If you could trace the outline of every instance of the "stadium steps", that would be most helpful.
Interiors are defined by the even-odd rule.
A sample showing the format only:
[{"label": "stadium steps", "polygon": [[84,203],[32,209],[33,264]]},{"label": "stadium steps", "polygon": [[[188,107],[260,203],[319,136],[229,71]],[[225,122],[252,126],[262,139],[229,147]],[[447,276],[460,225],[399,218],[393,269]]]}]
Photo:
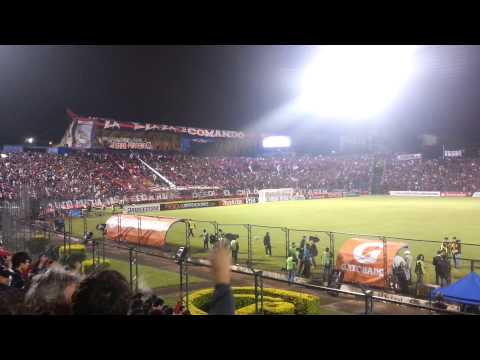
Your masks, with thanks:
[{"label": "stadium steps", "polygon": [[382,186],[382,182],[385,164],[385,160],[383,159],[376,159],[373,171],[371,190],[372,195],[373,194],[381,194],[383,193]]}]

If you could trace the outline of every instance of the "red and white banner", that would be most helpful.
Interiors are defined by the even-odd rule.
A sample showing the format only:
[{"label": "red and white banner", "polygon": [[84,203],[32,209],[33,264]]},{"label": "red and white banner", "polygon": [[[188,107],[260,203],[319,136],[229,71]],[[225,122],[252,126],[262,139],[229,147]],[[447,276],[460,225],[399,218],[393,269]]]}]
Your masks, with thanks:
[{"label": "red and white banner", "polygon": [[467,197],[468,195],[467,193],[463,192],[442,192],[441,195],[441,197]]},{"label": "red and white banner", "polygon": [[145,124],[134,122],[120,122],[116,120],[98,117],[85,117],[74,114],[71,110],[67,110],[67,113],[72,121],[76,121],[80,124],[95,124],[96,127],[106,129],[116,129],[120,130],[122,129],[138,131],[160,131],[187,134],[193,136],[217,138],[235,138],[242,139],[246,137],[245,133],[240,131],[196,128],[191,127],[175,126],[163,124],[157,124],[145,123]]}]

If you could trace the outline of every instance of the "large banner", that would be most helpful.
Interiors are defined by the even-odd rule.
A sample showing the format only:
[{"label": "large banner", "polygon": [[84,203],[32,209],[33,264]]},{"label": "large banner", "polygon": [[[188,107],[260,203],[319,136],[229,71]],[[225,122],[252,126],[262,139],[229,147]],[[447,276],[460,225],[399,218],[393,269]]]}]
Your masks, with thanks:
[{"label": "large banner", "polygon": [[92,147],[94,136],[94,125],[92,121],[78,121],[75,128],[74,143],[75,148],[82,148],[87,149]]},{"label": "large banner", "polygon": [[397,155],[397,160],[401,161],[412,160],[422,159],[422,154],[400,154],[402,155]]},{"label": "large banner", "polygon": [[393,263],[393,259],[400,250],[409,246],[403,243],[387,241],[386,246],[386,258],[384,255],[384,243],[376,239],[363,239],[353,238],[345,241],[339,251],[336,262],[336,268],[344,272],[344,276],[343,281],[349,283],[356,283],[369,286],[384,287],[386,274],[388,276],[392,271]]},{"label": "large banner", "polygon": [[472,197],[480,197],[480,192],[474,192],[472,195]]},{"label": "large banner", "polygon": [[70,118],[72,122],[66,132],[62,140],[62,146],[87,148],[91,142],[90,146],[99,146],[117,149],[139,149],[170,150],[181,151],[182,146],[181,139],[181,134],[197,137],[192,141],[202,142],[201,138],[217,138],[240,139],[246,138],[245,133],[238,131],[211,129],[207,129],[159,124],[131,122],[122,122],[112,119],[96,117],[82,117],[67,109],[67,114]]},{"label": "large banner", "polygon": [[181,152],[181,143],[179,135],[159,132],[145,132],[128,130],[107,129],[97,128],[96,135],[95,147],[128,150],[128,149],[139,150],[147,150],[170,151]]},{"label": "large banner", "polygon": [[425,197],[440,197],[441,195],[442,194],[438,191],[389,191],[390,196],[411,196],[416,197],[414,196]]}]

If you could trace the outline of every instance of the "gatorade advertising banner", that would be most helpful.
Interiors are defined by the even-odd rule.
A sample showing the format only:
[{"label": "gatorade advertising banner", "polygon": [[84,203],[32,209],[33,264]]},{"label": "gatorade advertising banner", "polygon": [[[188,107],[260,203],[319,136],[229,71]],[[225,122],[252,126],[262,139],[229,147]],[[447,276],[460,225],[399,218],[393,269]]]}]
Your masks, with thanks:
[{"label": "gatorade advertising banner", "polygon": [[386,241],[386,266],[385,266],[384,249],[384,245],[383,241],[371,239],[363,239],[353,238],[345,241],[338,253],[336,264],[336,269],[344,272],[344,281],[348,283],[355,283],[375,287],[384,287],[385,283],[385,268],[387,269],[387,276],[392,273],[393,261],[396,254],[403,248],[408,248],[408,244],[397,242]]}]

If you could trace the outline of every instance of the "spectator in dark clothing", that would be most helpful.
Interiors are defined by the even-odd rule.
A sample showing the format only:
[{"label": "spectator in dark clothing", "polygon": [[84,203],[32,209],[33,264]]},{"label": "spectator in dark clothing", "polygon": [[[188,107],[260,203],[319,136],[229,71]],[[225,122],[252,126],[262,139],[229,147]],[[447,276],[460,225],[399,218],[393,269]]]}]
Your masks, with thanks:
[{"label": "spectator in dark clothing", "polygon": [[448,261],[446,256],[442,256],[438,262],[438,273],[440,280],[440,286],[443,287],[449,285],[450,281],[449,282],[450,276],[451,266],[449,261]]},{"label": "spectator in dark clothing", "polygon": [[21,314],[23,305],[24,297],[24,291],[10,286],[11,277],[12,273],[9,269],[0,266],[0,315],[12,315]]},{"label": "spectator in dark clothing", "polygon": [[140,299],[134,299],[131,304],[130,307],[130,309],[128,313],[130,315],[144,315],[146,314],[144,308],[144,302]]},{"label": "spectator in dark clothing", "polygon": [[433,259],[432,265],[433,263],[435,270],[436,285],[438,285],[440,284],[439,267],[439,262],[441,261],[442,255],[442,251],[438,249],[437,254]]},{"label": "spectator in dark clothing", "polygon": [[271,240],[268,231],[264,237],[264,245],[266,253],[266,255],[272,255],[271,244]]},{"label": "spectator in dark clothing", "polygon": [[29,256],[26,252],[16,252],[12,257],[12,267],[14,272],[12,276],[11,286],[20,289],[24,288],[26,279],[26,275],[30,266],[31,260]]},{"label": "spectator in dark clothing", "polygon": [[210,244],[213,246],[211,247],[215,247],[218,240],[215,234],[212,234],[209,236],[210,240]]},{"label": "spectator in dark clothing", "polygon": [[303,256],[304,267],[303,276],[307,278],[309,278],[311,275],[311,253],[310,244],[306,243],[305,248]]},{"label": "spectator in dark clothing", "polygon": [[222,246],[217,248],[214,252],[211,260],[213,276],[215,283],[215,288],[209,309],[209,315],[235,315],[235,304],[230,285],[231,278],[230,267],[231,260],[230,257],[230,252],[227,248]]},{"label": "spectator in dark clothing", "polygon": [[47,255],[45,254],[41,254],[38,259],[38,260],[33,263],[32,265],[32,269],[31,274],[34,275],[45,273],[48,269],[48,263],[49,259]]},{"label": "spectator in dark clothing", "polygon": [[203,235],[203,241],[204,249],[208,249],[209,247],[209,237],[208,233],[205,228],[203,231],[202,237]]},{"label": "spectator in dark clothing", "polygon": [[77,315],[126,315],[129,311],[131,295],[129,284],[122,274],[117,271],[109,270],[105,270],[97,273],[94,273],[82,281],[78,289],[73,296],[73,313]]}]

